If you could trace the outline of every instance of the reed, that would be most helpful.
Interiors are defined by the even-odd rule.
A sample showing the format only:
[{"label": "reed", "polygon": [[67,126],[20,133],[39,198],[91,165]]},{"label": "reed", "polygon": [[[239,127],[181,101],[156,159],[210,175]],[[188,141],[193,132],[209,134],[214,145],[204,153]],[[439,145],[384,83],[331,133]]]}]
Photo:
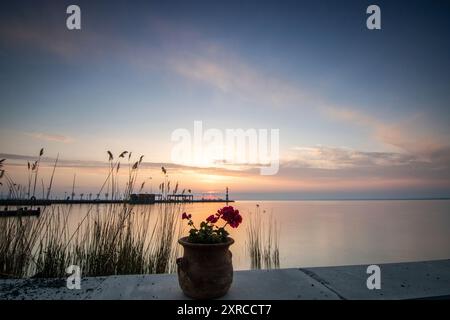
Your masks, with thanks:
[{"label": "reed", "polygon": [[28,275],[33,275],[33,277],[53,278],[58,277],[63,277],[65,274],[65,270],[70,264],[70,254],[65,248],[68,237],[68,229],[67,229],[70,207],[58,206],[54,206],[51,210],[47,210],[44,217],[42,217],[45,222],[42,226],[39,237],[34,249],[31,254],[33,263],[28,269]]},{"label": "reed", "polygon": [[254,212],[250,212],[247,219],[246,236],[246,248],[250,258],[250,269],[266,269],[279,268],[279,226],[275,218],[272,213],[268,214],[263,210],[262,212],[258,204]]},{"label": "reed", "polygon": [[50,222],[45,218],[41,219],[37,219],[33,217],[12,217],[0,219],[0,277],[19,278],[29,275],[33,268],[34,260],[34,251],[45,227]]},{"label": "reed", "polygon": [[69,237],[66,225],[68,213],[54,213],[46,226],[47,231],[39,243],[39,249],[35,255],[36,266],[34,277],[62,277],[65,273],[65,268],[72,264],[80,266],[84,276],[100,276],[124,274],[168,273],[173,272],[177,255],[177,247],[176,242],[180,234],[179,217],[180,204],[165,203],[155,206],[138,206],[118,204],[108,204],[101,210],[84,221],[83,227],[77,229],[74,237]]},{"label": "reed", "polygon": [[[177,240],[182,232],[178,217],[183,208],[181,203],[164,203],[153,206],[137,206],[139,205],[123,204],[90,205],[77,227],[73,230],[67,229],[72,206],[54,205],[43,208],[40,218],[28,217],[12,217],[0,219],[0,277],[19,278],[31,276],[36,277],[64,277],[66,268],[72,264],[80,266],[83,276],[101,276],[121,274],[164,273],[174,272],[176,266],[175,261],[178,254]],[[106,193],[110,193],[113,199],[119,197],[118,176],[120,168],[120,160],[129,152],[123,151],[115,162],[112,152],[108,151],[109,166],[108,175],[98,194],[102,193],[106,187]],[[128,179],[123,195],[126,200],[133,191],[138,178],[138,171],[144,156],[132,163],[130,152],[128,158]],[[37,161],[28,167],[29,187],[28,192],[36,190],[32,180],[36,180],[43,150],[41,150]],[[14,196],[18,196],[18,188],[4,170],[3,171],[3,159],[0,163],[1,174],[13,190]],[[56,159],[46,196],[49,198],[57,163]],[[170,185],[166,174],[165,179],[168,190]]]},{"label": "reed", "polygon": [[10,221],[10,219],[0,219],[0,230],[2,231],[0,234],[0,277],[22,277],[24,273],[23,271],[28,262],[27,260],[28,256],[25,249],[25,240],[29,235],[30,229],[25,227],[19,223],[19,220],[14,221]]},{"label": "reed", "polygon": [[157,205],[158,215],[158,219],[155,225],[154,233],[155,239],[150,249],[151,265],[151,269],[152,273],[171,273],[175,271],[176,264],[176,259],[178,255],[178,248],[177,241],[181,234],[181,226],[179,223],[179,213],[183,211],[183,204],[171,203],[165,203]]}]

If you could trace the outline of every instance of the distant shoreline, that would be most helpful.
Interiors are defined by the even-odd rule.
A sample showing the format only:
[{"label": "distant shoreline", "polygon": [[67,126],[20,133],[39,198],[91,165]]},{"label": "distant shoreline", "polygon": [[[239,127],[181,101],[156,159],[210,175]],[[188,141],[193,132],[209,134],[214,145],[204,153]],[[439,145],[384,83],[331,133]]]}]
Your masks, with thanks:
[{"label": "distant shoreline", "polygon": [[[122,200],[56,200],[58,199],[50,200],[38,200],[34,201],[26,200],[0,199],[0,206],[43,206],[55,204],[110,204],[127,203],[139,205],[145,205],[163,203],[183,203],[187,204],[192,203],[224,203],[228,201],[224,199],[213,199],[209,200],[203,199],[198,199],[190,201],[163,201],[159,200],[152,203],[134,203]],[[359,198],[337,199],[239,199],[227,200],[231,203],[238,202],[314,202],[342,202],[355,201],[353,202],[362,201],[443,201],[450,200],[450,197],[443,197],[441,198],[365,198],[357,199]]]},{"label": "distant shoreline", "polygon": [[235,202],[244,201],[275,201],[284,202],[293,201],[291,202],[298,201],[353,201],[419,201],[442,200],[450,200],[450,197],[440,197],[436,198],[351,198],[345,199],[347,198],[337,199],[243,199],[235,198],[234,200]]}]

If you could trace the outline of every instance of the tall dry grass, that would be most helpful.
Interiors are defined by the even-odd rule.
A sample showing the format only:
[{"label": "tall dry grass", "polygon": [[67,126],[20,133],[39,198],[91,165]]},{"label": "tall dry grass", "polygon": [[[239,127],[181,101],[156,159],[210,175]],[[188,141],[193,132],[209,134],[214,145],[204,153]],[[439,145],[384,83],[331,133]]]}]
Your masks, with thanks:
[{"label": "tall dry grass", "polygon": [[[8,277],[19,278],[29,275],[33,269],[35,248],[46,227],[50,222],[46,217],[39,219],[19,215],[13,218],[0,218],[0,278]],[[13,179],[8,174],[4,168],[5,159],[0,159],[0,186],[5,185],[9,190],[8,198],[19,199],[28,198],[34,196],[39,173],[39,165],[45,149],[41,149],[38,156],[37,160],[32,164],[28,162],[27,167],[28,188],[15,183]],[[33,188],[33,193],[30,192]]]},{"label": "tall dry grass", "polygon": [[70,211],[70,207],[58,206],[52,206],[50,210],[45,210],[44,215],[37,219],[45,221],[42,225],[39,232],[39,240],[35,242],[34,247],[31,253],[32,258],[31,261],[32,262],[28,269],[28,275],[32,275],[36,277],[60,277],[64,275],[65,268],[71,264],[67,265],[70,260],[70,253],[65,249],[68,237],[68,230],[67,228]]},{"label": "tall dry grass", "polygon": [[0,277],[8,277],[19,278],[27,275],[33,262],[33,250],[38,239],[41,231],[45,223],[44,220],[39,220],[28,217],[19,217],[15,218],[0,218]]},{"label": "tall dry grass", "polygon": [[[72,205],[54,205],[42,208],[41,217],[18,217],[0,218],[0,277],[18,278],[30,276],[39,277],[61,277],[66,275],[65,270],[70,264],[79,265],[84,276],[100,276],[120,274],[164,273],[174,272],[178,248],[177,243],[181,230],[178,218],[184,204],[178,203],[164,203],[152,206],[140,206],[124,203],[122,204],[106,204],[101,211],[98,205],[90,204],[75,230],[69,230],[68,223]],[[112,153],[108,151],[109,168],[107,177],[98,194],[104,192],[111,195],[112,199],[122,198],[127,200],[134,190],[143,156],[136,161],[131,161],[131,154],[124,150],[115,161]],[[38,180],[39,166],[43,152],[42,148],[35,163],[28,165],[28,184],[27,195],[35,194],[36,184]],[[123,193],[119,192],[118,174],[121,167],[121,161],[126,155],[128,159],[128,177]],[[4,160],[0,160],[0,172],[15,198],[20,198],[20,189],[2,168]],[[56,159],[46,196],[49,198],[55,170],[57,163]],[[170,188],[170,182],[165,174],[166,191]]]},{"label": "tall dry grass", "polygon": [[68,266],[73,264],[80,266],[84,276],[100,276],[126,274],[170,273],[175,271],[175,261],[178,254],[176,242],[181,232],[179,221],[179,214],[182,204],[166,203],[153,206],[137,206],[126,204],[106,204],[94,214],[89,216],[74,233],[69,233],[67,221],[71,211],[62,206],[52,206],[53,210],[48,213],[51,217],[45,219],[47,222],[33,252],[28,274],[37,277],[63,277]]},{"label": "tall dry grass", "polygon": [[266,269],[279,268],[279,242],[280,228],[273,214],[260,209],[258,204],[255,211],[249,213],[247,220],[246,235],[247,235],[246,246],[247,251],[250,257],[250,264],[251,269]]},{"label": "tall dry grass", "polygon": [[92,276],[122,274],[165,273],[172,272],[176,257],[176,242],[180,233],[180,227],[178,223],[179,210],[175,204],[161,204],[153,207],[126,205],[107,205],[107,209],[102,213],[88,220],[83,228],[79,230],[79,234],[73,244],[68,248],[72,263],[80,266],[85,276]]}]

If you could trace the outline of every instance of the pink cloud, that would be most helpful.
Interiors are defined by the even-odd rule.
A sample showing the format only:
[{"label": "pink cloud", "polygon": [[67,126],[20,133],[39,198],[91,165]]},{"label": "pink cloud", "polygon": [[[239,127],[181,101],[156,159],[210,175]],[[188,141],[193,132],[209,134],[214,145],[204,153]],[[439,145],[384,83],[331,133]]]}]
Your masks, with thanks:
[{"label": "pink cloud", "polygon": [[364,113],[355,110],[336,107],[332,106],[324,109],[326,113],[333,118],[350,123],[354,125],[366,127],[370,129],[375,139],[387,145],[395,147],[402,151],[422,157],[422,159],[429,159],[431,155],[442,150],[449,148],[449,146],[446,138],[431,131],[429,125],[427,125],[425,117],[421,115],[414,115],[406,117],[400,121],[389,123]]},{"label": "pink cloud", "polygon": [[35,139],[46,141],[56,142],[69,143],[73,141],[73,139],[67,136],[58,134],[52,134],[41,132],[34,132],[32,133],[25,133],[26,135]]}]

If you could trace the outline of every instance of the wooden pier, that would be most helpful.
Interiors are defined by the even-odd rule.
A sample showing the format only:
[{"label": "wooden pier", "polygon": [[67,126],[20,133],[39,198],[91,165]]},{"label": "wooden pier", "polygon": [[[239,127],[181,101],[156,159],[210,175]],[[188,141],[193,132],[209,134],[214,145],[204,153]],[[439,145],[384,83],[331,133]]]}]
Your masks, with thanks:
[{"label": "wooden pier", "polygon": [[234,200],[218,199],[194,199],[190,200],[168,199],[149,201],[148,202],[144,201],[118,200],[108,200],[104,199],[96,200],[70,200],[57,199],[45,200],[38,199],[34,200],[14,199],[4,199],[0,201],[0,207],[17,206],[39,207],[44,206],[48,206],[54,204],[68,204],[66,205],[75,204],[121,204],[125,203],[134,204],[142,204],[149,205],[147,204],[170,203],[223,203],[234,202]]},{"label": "wooden pier", "polygon": [[4,210],[0,210],[0,217],[10,217],[29,216],[39,216],[41,212],[41,210],[40,208],[34,209],[29,209],[26,207],[24,208],[20,208],[16,210],[10,210],[6,209]]},{"label": "wooden pier", "polygon": [[61,199],[0,199],[0,206],[9,207],[7,206],[34,207],[48,206],[54,204],[117,204],[129,203],[130,204],[143,204],[174,203],[225,203],[234,202],[234,200],[230,200],[229,197],[228,188],[226,188],[225,200],[221,198],[211,199],[207,199],[203,197],[200,199],[195,199],[192,194],[169,194],[165,195],[159,194],[131,194],[129,199],[75,199],[71,198]]}]

